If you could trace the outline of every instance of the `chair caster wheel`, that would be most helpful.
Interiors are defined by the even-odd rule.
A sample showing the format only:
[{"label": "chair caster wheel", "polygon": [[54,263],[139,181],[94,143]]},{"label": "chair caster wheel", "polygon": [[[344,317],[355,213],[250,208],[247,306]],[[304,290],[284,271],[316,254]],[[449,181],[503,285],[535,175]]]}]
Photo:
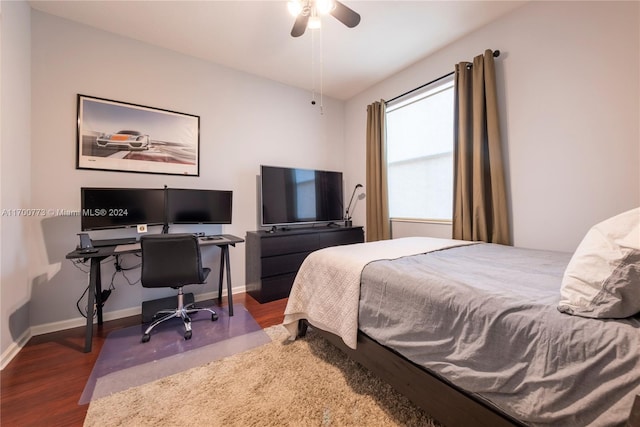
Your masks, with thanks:
[{"label": "chair caster wheel", "polygon": [[216,314],[212,314],[211,317],[211,321],[215,321],[218,320],[218,315]]},{"label": "chair caster wheel", "polygon": [[192,331],[186,331],[184,335],[185,340],[190,340],[192,337]]},{"label": "chair caster wheel", "polygon": [[150,334],[144,334],[141,340],[142,344],[143,343],[149,342],[150,338]]}]

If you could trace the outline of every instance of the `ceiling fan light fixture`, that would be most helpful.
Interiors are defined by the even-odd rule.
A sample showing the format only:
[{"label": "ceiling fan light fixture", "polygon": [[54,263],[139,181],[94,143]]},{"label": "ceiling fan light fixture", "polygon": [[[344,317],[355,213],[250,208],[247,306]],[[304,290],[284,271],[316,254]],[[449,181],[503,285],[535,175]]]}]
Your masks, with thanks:
[{"label": "ceiling fan light fixture", "polygon": [[313,15],[311,16],[310,16],[308,21],[307,28],[313,30],[322,28],[321,27],[321,22],[320,17],[316,16],[317,15]]},{"label": "ceiling fan light fixture", "polygon": [[315,3],[316,11],[320,14],[327,14],[331,12],[336,6],[334,0],[316,0]]},{"label": "ceiling fan light fixture", "polygon": [[361,18],[359,14],[342,3],[338,0],[290,0],[286,3],[290,12],[295,15],[295,21],[291,31],[291,37],[299,37],[303,35],[306,29],[319,29],[321,25],[319,16],[323,14],[329,14],[336,19],[349,28],[355,28],[360,22]]},{"label": "ceiling fan light fixture", "polygon": [[301,13],[303,9],[303,5],[302,0],[289,0],[287,4],[287,7],[289,12],[292,16],[297,17]]}]

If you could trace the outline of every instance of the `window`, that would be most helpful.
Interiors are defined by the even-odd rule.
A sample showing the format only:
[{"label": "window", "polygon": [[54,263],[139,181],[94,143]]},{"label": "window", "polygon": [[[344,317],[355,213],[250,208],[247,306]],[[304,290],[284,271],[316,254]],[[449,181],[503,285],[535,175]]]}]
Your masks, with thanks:
[{"label": "window", "polygon": [[452,220],[453,188],[454,81],[451,75],[428,86],[416,93],[405,96],[387,105],[386,116],[388,182],[389,195],[389,211],[391,219]]}]

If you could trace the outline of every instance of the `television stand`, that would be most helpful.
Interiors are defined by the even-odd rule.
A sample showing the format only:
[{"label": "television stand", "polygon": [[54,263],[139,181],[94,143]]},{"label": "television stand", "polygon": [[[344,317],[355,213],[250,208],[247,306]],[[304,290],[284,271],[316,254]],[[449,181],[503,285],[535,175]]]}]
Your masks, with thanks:
[{"label": "television stand", "polygon": [[285,232],[275,231],[248,231],[246,237],[246,282],[247,292],[260,303],[271,301],[288,297],[296,274],[300,266],[308,254],[314,251],[325,247],[364,242],[364,236],[363,227],[351,227],[330,226],[314,228],[292,228]]}]

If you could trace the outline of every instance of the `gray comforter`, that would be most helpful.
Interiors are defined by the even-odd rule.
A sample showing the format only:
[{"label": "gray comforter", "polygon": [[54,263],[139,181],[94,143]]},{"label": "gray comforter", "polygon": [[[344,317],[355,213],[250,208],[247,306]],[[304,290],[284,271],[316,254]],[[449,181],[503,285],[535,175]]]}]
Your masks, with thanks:
[{"label": "gray comforter", "polygon": [[362,275],[359,315],[359,328],[372,338],[463,388],[492,402],[504,411],[532,425],[577,426],[623,424],[629,415],[634,396],[640,393],[640,317],[617,320],[588,319],[560,313],[556,308],[560,295],[560,282],[571,254],[531,250],[488,244],[476,244],[388,261],[376,261],[366,266]]}]

